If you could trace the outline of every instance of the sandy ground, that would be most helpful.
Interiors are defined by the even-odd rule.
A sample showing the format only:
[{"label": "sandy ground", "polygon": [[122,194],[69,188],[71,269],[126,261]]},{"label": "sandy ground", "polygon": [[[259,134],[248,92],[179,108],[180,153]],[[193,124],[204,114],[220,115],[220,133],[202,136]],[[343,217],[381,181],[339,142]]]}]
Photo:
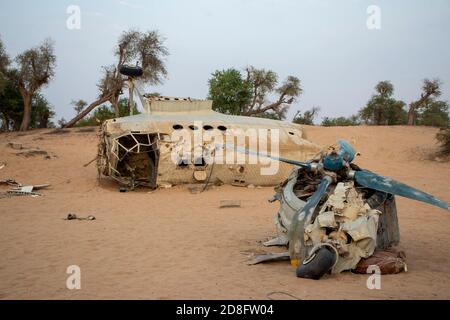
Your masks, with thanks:
[{"label": "sandy ground", "polygon": [[[25,184],[51,183],[53,188],[43,191],[44,197],[17,197],[0,199],[0,299],[267,299],[271,292],[283,292],[270,295],[273,299],[289,299],[285,292],[301,299],[450,299],[450,212],[400,197],[397,201],[401,232],[401,247],[407,253],[408,273],[382,276],[381,290],[369,290],[366,286],[367,276],[345,273],[326,277],[319,281],[295,278],[295,271],[287,261],[251,266],[246,265],[248,253],[263,250],[260,241],[276,234],[272,218],[278,207],[278,203],[270,204],[266,201],[274,193],[272,188],[253,189],[223,186],[198,194],[192,194],[183,186],[149,193],[145,190],[120,194],[115,183],[103,179],[99,185],[95,165],[82,167],[96,155],[96,133],[73,130],[69,133],[57,135],[42,131],[34,131],[24,134],[0,134],[0,162],[7,161],[7,166],[0,170],[0,179],[13,178]],[[363,154],[355,161],[361,166],[402,181],[450,202],[450,164],[428,160],[428,155],[436,150],[434,136],[437,130],[430,128],[389,127],[361,127],[333,128],[311,127],[308,132],[309,139],[320,144],[334,143],[337,138],[347,138]],[[58,157],[46,160],[42,155],[28,158],[15,155],[17,151],[5,146],[11,140],[32,147],[39,147]],[[66,285],[66,267],[77,264],[81,269],[81,290],[67,290]],[[221,199],[240,199],[244,205],[240,208],[218,209]],[[66,221],[62,219],[72,212],[80,216],[95,215],[96,221]]]}]

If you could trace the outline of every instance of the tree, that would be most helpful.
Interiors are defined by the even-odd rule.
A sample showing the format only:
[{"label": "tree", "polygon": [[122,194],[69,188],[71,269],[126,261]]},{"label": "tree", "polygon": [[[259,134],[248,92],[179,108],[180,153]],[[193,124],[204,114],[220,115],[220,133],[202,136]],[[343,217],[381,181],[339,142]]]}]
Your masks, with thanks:
[{"label": "tree", "polygon": [[63,117],[61,118],[57,121],[58,127],[63,128],[65,127],[63,126],[65,126],[67,122],[65,118]]},{"label": "tree", "polygon": [[405,102],[393,98],[394,88],[390,81],[380,81],[375,87],[376,93],[373,95],[364,108],[359,111],[359,115],[364,122],[368,124],[381,125],[391,125],[406,124],[406,111],[404,110]]},{"label": "tree", "polygon": [[9,76],[16,84],[23,99],[24,105],[24,109],[22,122],[20,128],[21,131],[26,131],[29,127],[32,110],[32,100],[33,96],[39,89],[48,84],[51,79],[54,75],[54,69],[56,65],[56,57],[54,53],[54,47],[53,43],[49,38],[40,45],[34,48],[29,49],[18,55],[15,59],[17,67],[9,72]]},{"label": "tree", "polygon": [[11,81],[5,80],[4,90],[0,94],[0,112],[2,120],[2,123],[1,127],[3,131],[8,131],[12,129],[18,129],[21,121],[23,117],[23,99],[17,87]]},{"label": "tree", "polygon": [[88,104],[85,100],[81,99],[78,100],[73,100],[71,101],[71,105],[73,106],[75,111],[78,116]]},{"label": "tree", "polygon": [[416,123],[420,125],[442,127],[449,127],[449,107],[447,101],[437,101],[430,99],[424,106],[422,111],[418,113]]},{"label": "tree", "polygon": [[49,120],[55,116],[55,112],[54,112],[52,107],[45,97],[41,93],[36,93],[32,99],[32,113],[30,123],[30,128],[45,128],[54,127],[54,124]]},{"label": "tree", "polygon": [[108,101],[111,103],[115,111],[117,117],[119,114],[119,97],[126,83],[127,79],[122,76],[119,71],[119,67],[124,64],[134,64],[139,61],[143,70],[143,75],[141,79],[144,83],[151,84],[157,84],[162,83],[163,79],[167,76],[167,71],[165,66],[164,59],[168,54],[167,48],[163,45],[164,39],[155,31],[151,31],[144,33],[134,30],[123,32],[119,39],[115,51],[115,55],[117,59],[117,65],[103,66],[103,75],[97,86],[100,92],[97,100],[93,102],[79,114],[65,125],[65,127],[71,127],[98,106]]},{"label": "tree", "polygon": [[[6,86],[4,92],[0,94],[0,108],[2,127],[2,131],[19,130],[23,117],[24,110],[23,105],[23,99],[18,89],[13,82],[8,81]],[[32,100],[31,114],[29,128],[44,128],[53,127],[54,125],[50,120],[55,114],[52,107],[42,94],[38,92],[33,95]]]},{"label": "tree", "polygon": [[[284,119],[288,108],[302,92],[299,78],[292,76],[288,76],[284,82],[278,86],[278,75],[270,70],[258,69],[251,66],[245,69],[245,79],[240,72],[233,68],[221,71],[214,72],[209,82],[209,98],[213,100],[214,109],[224,113],[247,116],[266,117],[274,119]],[[270,96],[275,94],[279,97],[273,102],[268,101]]]},{"label": "tree", "polygon": [[224,114],[241,115],[244,109],[250,102],[252,95],[251,85],[243,79],[241,74],[237,69],[232,68],[226,70],[216,71],[212,74],[212,78],[208,80],[209,86],[209,90],[208,99],[213,100],[213,109]]},{"label": "tree", "polygon": [[318,107],[313,107],[313,108],[304,112],[302,116],[301,111],[297,111],[297,112],[294,117],[292,122],[294,123],[307,125],[311,125],[315,124],[313,122],[320,110],[320,108]]},{"label": "tree", "polygon": [[7,79],[7,70],[10,63],[10,59],[6,52],[5,48],[1,39],[0,37],[0,94],[5,90]]},{"label": "tree", "polygon": [[415,125],[416,123],[418,113],[419,109],[423,108],[429,105],[429,100],[434,98],[438,98],[441,94],[440,88],[442,84],[439,79],[428,80],[430,79],[424,79],[423,81],[421,97],[417,100],[410,103],[409,107],[408,116],[408,125]]},{"label": "tree", "polygon": [[327,117],[323,118],[323,120],[321,124],[323,126],[355,126],[360,125],[360,121],[358,115],[354,115],[349,117],[339,117],[335,118]]},{"label": "tree", "polygon": [[[252,66],[246,68],[246,81],[251,85],[252,93],[252,98],[250,103],[241,114],[245,116],[262,115],[272,112],[276,114],[279,119],[284,119],[288,108],[302,92],[300,85],[300,80],[294,76],[288,76],[284,82],[278,87],[278,77],[276,73],[272,71],[263,69],[257,69]],[[278,94],[278,99],[273,102],[267,102],[267,97],[272,94]]]},{"label": "tree", "polygon": [[[116,117],[115,109],[112,103],[110,106],[102,105],[94,110],[91,115],[79,121],[76,125],[77,127],[92,126],[96,126],[103,123],[106,120],[111,119]],[[118,103],[119,113],[119,117],[127,116],[129,113],[129,100],[126,98],[121,98]],[[139,114],[139,111],[137,109],[137,105],[135,102],[133,110],[133,114]]]}]

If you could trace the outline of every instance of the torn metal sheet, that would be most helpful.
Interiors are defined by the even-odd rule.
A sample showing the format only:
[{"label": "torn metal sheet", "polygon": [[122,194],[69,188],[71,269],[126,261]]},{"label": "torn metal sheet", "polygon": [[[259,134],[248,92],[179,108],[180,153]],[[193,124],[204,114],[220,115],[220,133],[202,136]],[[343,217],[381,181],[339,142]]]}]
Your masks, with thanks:
[{"label": "torn metal sheet", "polygon": [[267,247],[272,246],[286,246],[288,242],[288,237],[285,235],[283,234],[275,238],[269,240],[263,243],[263,245]]},{"label": "torn metal sheet", "polygon": [[228,208],[241,207],[241,200],[220,200],[220,203],[219,208]]},{"label": "torn metal sheet", "polygon": [[258,263],[273,261],[283,261],[288,260],[290,259],[289,252],[285,252],[281,253],[268,253],[255,255],[252,259],[248,261],[248,264],[251,265],[260,264]]}]

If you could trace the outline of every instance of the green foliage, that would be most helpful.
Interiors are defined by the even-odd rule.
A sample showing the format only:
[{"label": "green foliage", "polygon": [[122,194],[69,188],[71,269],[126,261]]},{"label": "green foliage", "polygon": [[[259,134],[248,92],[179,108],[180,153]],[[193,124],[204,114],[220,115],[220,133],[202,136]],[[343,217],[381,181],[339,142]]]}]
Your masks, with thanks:
[{"label": "green foliage", "polygon": [[17,87],[10,81],[5,81],[4,91],[0,94],[0,113],[3,131],[15,130],[19,129],[23,114],[23,100],[21,95]]},{"label": "green foliage", "polygon": [[67,121],[67,120],[63,117],[57,121],[58,127],[62,128],[66,125]]},{"label": "green foliage", "polygon": [[[112,105],[106,106],[108,105],[102,105],[97,108],[88,116],[81,120],[77,123],[76,127],[92,126],[96,126],[101,124],[106,120],[116,118],[113,106]],[[129,115],[128,102],[128,98],[123,98],[119,100],[119,111],[120,117],[124,117]],[[137,108],[136,103],[133,110],[133,114],[135,115],[140,113]]]},{"label": "green foliage", "polygon": [[294,117],[292,122],[294,123],[307,125],[311,125],[315,124],[313,122],[315,118],[318,114],[321,108],[317,107],[313,107],[312,109],[304,111],[303,116],[299,110]]},{"label": "green foliage", "polygon": [[269,112],[259,113],[254,115],[254,117],[261,118],[269,119],[274,120],[283,120],[284,118],[284,116],[280,116],[280,115],[281,114],[270,111]]},{"label": "green foliage", "polygon": [[394,88],[392,84],[388,81],[381,81],[375,86],[376,94],[374,94],[368,102],[366,106],[359,111],[359,116],[366,124],[381,125],[392,125],[407,124],[407,113],[405,109],[405,102],[393,98]]},{"label": "green foliage", "polygon": [[161,84],[163,80],[167,75],[167,71],[165,66],[164,59],[169,53],[164,44],[165,39],[156,31],[141,32],[136,30],[130,30],[122,33],[119,39],[116,51],[116,55],[119,59],[119,64],[132,64],[135,62],[140,62],[143,72],[142,80],[150,84]]},{"label": "green foliage", "polygon": [[440,153],[443,155],[450,155],[450,129],[448,128],[449,129],[445,129],[439,130],[441,131],[436,134],[436,139],[437,139],[440,145]]},{"label": "green foliage", "polygon": [[10,63],[10,61],[9,57],[6,52],[2,41],[0,37],[0,93],[2,93],[5,89],[7,82],[7,78],[6,76],[8,67]]},{"label": "green foliage", "polygon": [[441,87],[442,83],[438,78],[430,80],[431,79],[423,79],[422,92],[419,99],[410,103],[409,105],[408,118],[408,125],[414,125],[418,124],[418,117],[431,102],[438,98],[441,94]]},{"label": "green foliage", "polygon": [[42,94],[37,93],[33,95],[32,104],[32,111],[31,115],[30,128],[50,128],[54,127],[53,121],[49,120],[55,116],[53,108]]},{"label": "green foliage", "polygon": [[[17,87],[10,80],[6,84],[4,92],[0,94],[0,113],[2,125],[2,129],[5,131],[12,130],[19,130],[23,115],[23,99]],[[51,119],[55,114],[52,107],[42,94],[38,92],[33,95],[31,104],[32,108],[30,123],[30,128],[47,128],[55,126],[51,121]]]},{"label": "green foliage", "polygon": [[334,118],[328,117],[324,117],[322,122],[321,125],[324,126],[357,126],[361,124],[359,117],[356,115],[352,115],[354,116],[346,117],[340,117]]},{"label": "green foliage", "polygon": [[[233,68],[220,71],[215,71],[209,81],[209,92],[208,99],[213,100],[213,109],[221,113],[234,115],[253,116],[274,119],[285,119],[287,109],[302,92],[299,78],[292,76],[288,76],[284,82],[278,86],[278,77],[276,73],[270,70],[262,69],[257,69],[251,66],[246,69],[246,76],[244,77],[241,72]],[[275,95],[279,95],[275,101],[271,102],[268,100]]]},{"label": "green foliage", "polygon": [[71,101],[71,105],[73,106],[75,111],[77,115],[81,113],[87,105],[87,102],[82,99],[78,99],[80,100],[73,100]]},{"label": "green foliage", "polygon": [[26,50],[15,58],[18,68],[10,71],[10,78],[15,81],[19,87],[21,87],[26,91],[32,94],[40,88],[48,83],[54,75],[54,70],[56,66],[56,57],[54,53],[54,44],[50,39],[46,39],[42,44],[37,47]]},{"label": "green foliage", "polygon": [[224,114],[239,115],[243,112],[245,106],[249,104],[252,95],[251,88],[248,82],[244,81],[241,74],[238,70],[232,68],[230,69],[220,71],[218,70],[213,73],[212,77],[209,81],[209,92],[208,99],[213,100],[213,109]]},{"label": "green foliage", "polygon": [[449,109],[448,102],[446,101],[435,100],[430,98],[422,107],[418,109],[417,114],[416,124],[420,125],[442,127],[448,127],[450,124],[449,113]]}]

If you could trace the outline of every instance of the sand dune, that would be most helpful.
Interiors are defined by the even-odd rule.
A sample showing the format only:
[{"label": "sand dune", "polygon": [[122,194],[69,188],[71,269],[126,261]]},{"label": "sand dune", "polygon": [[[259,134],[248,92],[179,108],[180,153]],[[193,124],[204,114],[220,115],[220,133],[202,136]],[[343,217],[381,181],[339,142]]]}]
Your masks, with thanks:
[{"label": "sand dune", "polygon": [[[286,262],[247,266],[247,253],[264,250],[259,241],[275,235],[272,217],[279,205],[265,201],[274,194],[272,188],[251,189],[226,186],[218,187],[200,194],[192,194],[184,187],[179,186],[150,193],[144,190],[119,194],[116,184],[106,180],[98,181],[95,165],[82,167],[96,155],[97,134],[73,129],[68,133],[50,135],[48,130],[36,130],[23,134],[13,133],[0,135],[0,162],[8,162],[0,172],[0,180],[12,178],[25,184],[52,183],[52,188],[42,191],[43,197],[16,197],[0,199],[0,299],[178,299],[267,299],[270,292],[282,292],[304,299],[450,299],[450,212],[399,197],[397,201],[401,232],[401,247],[407,254],[408,273],[382,276],[382,290],[369,290],[366,286],[367,276],[345,273],[326,277],[319,281],[296,278],[294,269]],[[361,155],[356,161],[360,166],[394,178],[450,201],[450,163],[430,160],[430,156],[437,148],[434,138],[437,129],[399,127],[354,127],[336,128],[308,127],[308,138],[322,145],[333,143],[343,137],[353,143]],[[11,141],[47,150],[50,160],[41,155],[29,157],[14,155],[17,151],[5,145]],[[80,265],[82,290],[67,290],[66,285],[68,265]],[[242,208],[219,209],[220,199],[238,199],[242,201]],[[63,221],[69,212],[84,216],[95,215],[96,221]],[[290,297],[282,293],[276,293],[271,298],[285,299]]]}]

